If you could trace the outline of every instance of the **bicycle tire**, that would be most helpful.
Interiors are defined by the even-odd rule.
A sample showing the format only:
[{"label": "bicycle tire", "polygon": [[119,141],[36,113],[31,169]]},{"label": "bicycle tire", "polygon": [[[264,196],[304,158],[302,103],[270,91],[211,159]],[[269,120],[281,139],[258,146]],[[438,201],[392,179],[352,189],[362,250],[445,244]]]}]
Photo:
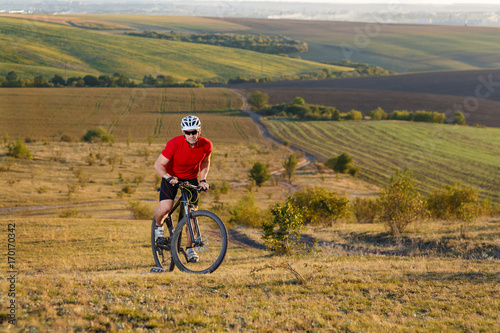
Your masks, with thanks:
[{"label": "bicycle tire", "polygon": [[189,261],[185,252],[187,237],[182,238],[182,231],[186,226],[186,232],[189,233],[187,224],[188,222],[187,217],[184,217],[175,228],[172,238],[172,243],[181,245],[171,249],[171,255],[178,269],[186,273],[201,274],[213,273],[222,263],[226,255],[228,243],[227,229],[221,219],[215,214],[209,211],[202,210],[192,212],[191,217],[197,220],[200,232],[200,235],[195,235],[195,239],[203,239],[204,246],[194,247],[199,257],[199,261],[194,263]]},{"label": "bicycle tire", "polygon": [[[156,218],[154,217],[152,222],[151,229],[151,242],[153,254],[154,261],[156,266],[164,269],[169,272],[173,271],[175,267],[175,264],[171,256],[171,252],[169,247],[165,246],[165,248],[161,248],[157,242],[155,234]],[[170,234],[170,241],[172,238],[172,234]],[[173,233],[170,231],[169,229],[169,233]]]}]

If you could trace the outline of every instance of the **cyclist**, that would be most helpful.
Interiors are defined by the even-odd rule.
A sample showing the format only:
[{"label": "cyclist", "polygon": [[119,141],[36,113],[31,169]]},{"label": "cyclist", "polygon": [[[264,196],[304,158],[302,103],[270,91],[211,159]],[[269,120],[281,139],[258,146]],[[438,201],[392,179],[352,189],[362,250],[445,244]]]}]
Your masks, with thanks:
[{"label": "cyclist", "polygon": [[[159,156],[154,165],[154,169],[159,176],[162,177],[159,204],[155,211],[156,224],[155,233],[156,238],[165,237],[163,226],[163,219],[167,213],[171,210],[178,189],[175,185],[181,181],[187,181],[196,186],[200,186],[207,190],[209,189],[209,185],[206,180],[210,167],[210,157],[213,147],[212,142],[201,136],[201,123],[198,117],[189,115],[183,118],[181,124],[182,135],[175,137],[167,142],[166,146]],[[192,242],[189,232],[186,232],[187,236],[187,245],[186,252],[190,262],[196,262],[200,259],[192,246]],[[196,210],[199,201],[198,192],[194,191],[192,200],[191,200]],[[201,180],[198,182],[198,173]]]}]

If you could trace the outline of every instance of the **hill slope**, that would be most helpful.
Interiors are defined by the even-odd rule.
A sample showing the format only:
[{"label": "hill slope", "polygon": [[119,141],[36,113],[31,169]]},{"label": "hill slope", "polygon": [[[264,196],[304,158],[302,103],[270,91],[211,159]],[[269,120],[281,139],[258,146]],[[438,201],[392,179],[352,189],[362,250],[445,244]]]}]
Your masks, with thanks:
[{"label": "hill slope", "polygon": [[386,24],[324,21],[276,20],[254,19],[231,19],[225,18],[220,21],[235,23],[245,26],[247,31],[258,33],[265,33],[284,34],[292,38],[309,42],[309,52],[299,55],[305,59],[319,61],[337,61],[345,58],[352,61],[373,64],[402,73],[422,71],[445,70],[463,70],[483,68],[500,68],[500,44],[498,44],[498,27],[482,27]]},{"label": "hill slope", "polygon": [[236,49],[189,43],[150,39],[121,35],[114,35],[55,24],[19,19],[0,17],[0,75],[4,75],[12,69],[25,76],[42,75],[50,76],[55,73],[64,75],[105,74],[121,73],[140,81],[147,74],[168,74],[180,79],[196,79],[227,78],[239,76],[254,77],[270,76],[275,77],[315,72],[325,68],[333,70],[349,70],[349,69],[306,61]]}]

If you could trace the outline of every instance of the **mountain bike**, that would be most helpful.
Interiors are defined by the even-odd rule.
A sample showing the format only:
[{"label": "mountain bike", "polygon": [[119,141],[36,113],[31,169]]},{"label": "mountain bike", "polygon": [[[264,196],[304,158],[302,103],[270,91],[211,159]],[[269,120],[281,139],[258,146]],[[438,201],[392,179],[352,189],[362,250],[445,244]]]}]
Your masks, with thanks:
[{"label": "mountain bike", "polygon": [[[201,192],[203,188],[199,186],[195,186],[187,182],[181,182],[176,185],[181,189],[181,195],[167,214],[164,219],[164,224],[167,230],[164,229],[166,238],[156,239],[155,234],[156,218],[153,218],[151,229],[151,240],[153,255],[156,266],[151,270],[155,272],[173,271],[176,265],[180,271],[189,273],[200,274],[212,273],[220,266],[226,256],[228,241],[227,230],[221,219],[215,213],[205,210],[194,210],[194,206],[191,202],[193,195],[193,191]],[[186,252],[187,238],[183,233],[184,229],[188,232],[192,241],[192,246],[198,254],[199,258],[198,262],[190,262]],[[179,208],[179,221],[176,226],[173,225],[172,214]]]}]

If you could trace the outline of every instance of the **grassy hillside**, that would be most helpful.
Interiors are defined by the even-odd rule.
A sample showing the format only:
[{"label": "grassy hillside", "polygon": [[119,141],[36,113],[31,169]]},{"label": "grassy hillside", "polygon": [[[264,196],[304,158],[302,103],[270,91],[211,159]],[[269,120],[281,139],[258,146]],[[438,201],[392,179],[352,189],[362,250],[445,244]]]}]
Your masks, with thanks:
[{"label": "grassy hillside", "polygon": [[249,19],[226,19],[222,21],[237,23],[244,26],[247,32],[283,34],[295,39],[303,40],[309,43],[309,53],[299,54],[302,58],[317,61],[334,61],[344,59],[349,54],[351,61],[367,63],[403,73],[408,72],[440,70],[463,70],[483,68],[499,68],[500,60],[497,56],[500,51],[500,45],[496,42],[498,38],[498,29],[494,27],[475,27],[424,25],[376,24],[347,22],[313,21],[279,20]]},{"label": "grassy hillside", "polygon": [[316,72],[325,67],[339,71],[338,67],[283,57],[242,50],[189,43],[150,39],[121,35],[114,35],[56,24],[20,19],[0,17],[0,75],[4,75],[11,70],[16,70],[21,76],[30,77],[36,74],[56,73],[65,76],[66,69],[69,75],[81,74],[112,74],[118,72],[140,81],[147,74],[167,74],[179,79],[196,79],[227,78],[239,76],[252,77],[279,76]]},{"label": "grassy hillside", "polygon": [[500,128],[476,128],[459,126],[385,121],[381,122],[307,122],[272,120],[265,120],[264,123],[274,136],[292,143],[296,147],[325,160],[345,152],[351,155],[356,165],[361,167],[360,177],[378,185],[386,185],[395,170],[407,167],[413,171],[420,187],[425,193],[459,181],[466,185],[476,188],[484,198],[488,198],[497,204],[500,203],[500,180],[498,176],[500,161]]},{"label": "grassy hillside", "polygon": [[478,27],[423,25],[373,24],[350,22],[251,19],[239,18],[204,18],[161,16],[150,17],[127,15],[82,15],[77,17],[83,20],[101,21],[134,27],[143,30],[168,30],[218,32],[240,32],[284,35],[307,42],[310,50],[306,53],[295,54],[305,59],[315,61],[339,61],[349,56],[351,61],[371,64],[404,73],[408,72],[442,70],[465,70],[483,68],[499,68],[500,62],[496,55],[500,52],[500,47],[497,42],[498,29],[494,27]]}]

